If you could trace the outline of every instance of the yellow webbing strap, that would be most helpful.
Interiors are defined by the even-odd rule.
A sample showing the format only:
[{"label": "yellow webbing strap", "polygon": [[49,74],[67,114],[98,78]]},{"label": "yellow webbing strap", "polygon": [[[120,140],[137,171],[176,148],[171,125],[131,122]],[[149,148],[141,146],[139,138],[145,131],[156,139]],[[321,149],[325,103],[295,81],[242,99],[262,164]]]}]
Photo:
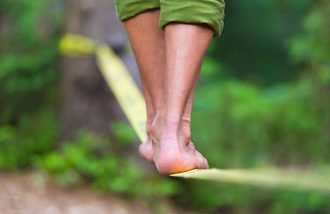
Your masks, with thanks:
[{"label": "yellow webbing strap", "polygon": [[324,171],[318,172],[301,172],[293,170],[259,169],[251,169],[247,170],[239,169],[210,169],[206,170],[194,170],[182,173],[171,175],[175,177],[192,178],[197,179],[218,181],[230,183],[253,185],[256,186],[272,187],[291,188],[305,190],[310,190],[328,193],[330,193],[330,186],[329,171],[328,174]]},{"label": "yellow webbing strap", "polygon": [[88,38],[83,36],[72,34],[66,34],[61,40],[59,44],[59,48],[62,54],[66,56],[77,57],[85,55],[90,55],[94,54],[97,46],[97,43],[91,39]]},{"label": "yellow webbing strap", "polygon": [[[76,56],[96,54],[97,63],[100,70],[119,103],[142,143],[147,139],[145,127],[146,121],[146,113],[144,99],[140,91],[122,62],[108,46],[103,44],[98,44],[88,38],[71,34],[65,36],[60,43],[60,49],[62,53],[67,56]],[[278,170],[261,170],[251,169],[247,170],[219,169],[208,169],[206,170],[194,170],[187,172],[172,175],[170,176],[177,177],[210,180],[224,182],[245,184],[261,186],[303,189],[326,192],[330,192],[330,174],[321,174],[297,172]]]},{"label": "yellow webbing strap", "polygon": [[122,62],[113,52],[108,46],[101,46],[96,49],[97,61],[98,67],[100,68],[101,72],[118,101],[122,109],[126,115],[133,128],[137,134],[141,142],[145,142],[147,140],[146,129],[146,111],[145,106],[144,99],[140,91],[132,78]]}]

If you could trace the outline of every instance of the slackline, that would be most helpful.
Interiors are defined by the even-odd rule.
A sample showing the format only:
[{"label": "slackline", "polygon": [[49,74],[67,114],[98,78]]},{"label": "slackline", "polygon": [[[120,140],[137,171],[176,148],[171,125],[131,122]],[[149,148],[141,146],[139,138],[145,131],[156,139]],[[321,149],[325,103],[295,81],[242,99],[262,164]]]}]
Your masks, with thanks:
[{"label": "slackline", "polygon": [[[143,96],[130,74],[121,60],[107,44],[100,44],[86,37],[72,34],[69,34],[64,36],[60,43],[60,50],[63,55],[71,57],[78,57],[86,55],[91,55],[95,54],[98,67],[106,81],[109,87],[112,91],[129,121],[136,133],[141,143],[146,142],[147,138],[145,124],[146,126],[146,110]],[[287,169],[288,170],[267,168],[261,169],[197,169],[186,172],[170,175],[174,177],[188,178],[249,185],[266,187],[308,190],[321,192],[330,193],[330,172],[329,168],[323,168],[323,170],[303,171],[299,170]]]}]

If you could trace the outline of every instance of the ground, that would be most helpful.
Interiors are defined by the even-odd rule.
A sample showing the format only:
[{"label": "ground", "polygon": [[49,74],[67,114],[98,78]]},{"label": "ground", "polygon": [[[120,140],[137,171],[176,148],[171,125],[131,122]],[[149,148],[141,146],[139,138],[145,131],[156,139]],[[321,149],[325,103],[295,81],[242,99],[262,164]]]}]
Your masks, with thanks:
[{"label": "ground", "polygon": [[134,214],[165,213],[169,213],[173,214],[178,213],[188,213],[186,212],[180,211],[170,203],[165,201],[160,202],[162,205],[155,210],[150,208],[145,202],[138,200],[131,200],[109,194],[98,195],[98,194],[92,192],[88,187],[70,188],[70,189],[59,186],[51,182],[40,172],[16,173],[6,173],[0,172],[0,214],[74,214]]}]

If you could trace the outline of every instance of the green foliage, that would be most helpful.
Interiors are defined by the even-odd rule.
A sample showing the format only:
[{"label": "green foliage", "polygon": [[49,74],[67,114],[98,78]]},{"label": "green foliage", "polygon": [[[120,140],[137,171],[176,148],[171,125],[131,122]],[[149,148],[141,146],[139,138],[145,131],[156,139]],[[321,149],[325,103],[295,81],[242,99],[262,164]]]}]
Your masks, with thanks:
[{"label": "green foliage", "polygon": [[[212,84],[202,85],[197,94],[195,109],[193,116],[193,140],[197,146],[208,159],[211,167],[228,168],[281,167],[281,166],[312,167],[329,163],[330,151],[328,135],[325,131],[329,117],[325,117],[328,109],[320,107],[330,105],[329,100],[320,102],[315,96],[319,89],[312,80],[303,78],[300,82],[274,87],[267,90],[258,89],[250,84],[236,81],[216,82]],[[327,205],[328,197],[323,195],[308,193],[280,191],[272,193],[271,191],[257,191],[253,188],[236,187],[232,185],[227,186],[202,182],[190,182],[186,191],[191,193],[189,199],[194,201],[197,206],[212,209],[229,207],[233,209],[258,210],[262,204],[267,204],[267,213],[286,213],[286,209],[291,211],[287,213],[297,213],[301,211],[315,211],[322,212],[330,209]],[[306,203],[311,200],[315,200],[315,203]]]},{"label": "green foliage", "polygon": [[[53,89],[57,79],[57,68],[55,65],[58,57],[57,48],[57,38],[56,34],[60,26],[60,20],[55,20],[58,14],[52,12],[45,14],[45,10],[49,10],[49,4],[52,3],[40,0],[34,1],[26,1],[28,0],[17,1],[5,0],[0,2],[0,12],[2,20],[3,30],[0,35],[0,136],[0,168],[10,170],[25,168],[30,166],[36,156],[49,152],[54,146],[58,133],[58,122],[56,118],[56,113],[51,106],[56,98],[56,90]],[[54,25],[48,25],[47,21],[49,21]],[[44,27],[40,28],[42,22],[44,22]]]},{"label": "green foliage", "polygon": [[298,70],[294,69],[295,66],[289,60],[288,47],[287,40],[297,33],[301,31],[301,23],[307,10],[314,1],[308,0],[290,1],[286,0],[276,1],[266,1],[254,0],[250,1],[240,0],[234,1],[226,1],[226,13],[224,30],[221,38],[214,41],[210,50],[211,56],[214,60],[221,60],[227,69],[225,72],[237,78],[252,81],[260,85],[267,85],[295,79],[299,74]]},{"label": "green foliage", "polygon": [[127,123],[120,122],[116,122],[112,124],[111,129],[116,141],[116,142],[122,144],[119,146],[123,147],[123,145],[128,145],[137,140],[137,136],[131,125]]},{"label": "green foliage", "polygon": [[16,127],[8,125],[0,126],[0,169],[12,170],[30,167],[34,159],[40,155],[49,152],[53,149],[58,133],[58,125],[55,112],[52,110],[43,110],[43,111],[30,116],[21,116]]},{"label": "green foliage", "polygon": [[329,19],[324,17],[327,17],[330,11],[330,4],[320,4],[315,6],[315,8],[308,16],[305,21],[304,27],[305,31],[304,34],[299,35],[295,37],[291,40],[291,54],[293,58],[296,62],[300,62],[304,61],[316,63],[320,65],[327,63],[329,63],[330,57],[329,46],[330,48],[330,33],[328,27],[329,23]]},{"label": "green foliage", "polygon": [[33,1],[21,0],[23,1],[0,1],[0,12],[4,18],[4,23],[5,29],[0,38],[1,45],[0,50],[0,124],[13,123],[22,115],[38,109],[45,96],[45,93],[49,93],[49,89],[54,86],[57,80],[58,76],[57,66],[56,66],[58,55],[57,46],[58,34],[62,21],[58,18],[60,14],[49,8],[52,2],[39,0]]},{"label": "green foliage", "polygon": [[[281,165],[291,163],[308,162],[312,162],[318,159],[327,160],[330,149],[326,144],[327,138],[324,132],[324,125],[326,121],[324,117],[325,112],[318,110],[320,104],[314,100],[314,93],[317,93],[317,88],[313,88],[311,81],[307,79],[295,84],[281,86],[263,91],[245,83],[234,81],[228,81],[225,83],[215,83],[202,86],[197,95],[196,111],[194,114],[194,129],[193,136],[196,142],[201,142],[203,152],[209,153],[210,162],[218,167],[248,167],[270,163],[276,163]],[[217,128],[205,131],[205,124],[206,120],[208,125]],[[222,151],[226,151],[224,154],[218,155]],[[295,148],[299,148],[299,150],[294,152]],[[213,103],[212,106],[206,104]]]},{"label": "green foliage", "polygon": [[155,175],[146,173],[143,167],[138,166],[135,161],[126,157],[122,157],[120,153],[112,147],[108,140],[103,137],[92,134],[85,131],[80,133],[74,142],[66,142],[61,151],[55,151],[37,160],[36,165],[41,168],[52,174],[58,181],[64,185],[74,185],[79,183],[84,180],[89,180],[93,188],[97,190],[108,191],[114,192],[136,197],[144,197],[149,199],[162,197],[172,195],[178,192],[178,185],[174,181],[162,179]]}]

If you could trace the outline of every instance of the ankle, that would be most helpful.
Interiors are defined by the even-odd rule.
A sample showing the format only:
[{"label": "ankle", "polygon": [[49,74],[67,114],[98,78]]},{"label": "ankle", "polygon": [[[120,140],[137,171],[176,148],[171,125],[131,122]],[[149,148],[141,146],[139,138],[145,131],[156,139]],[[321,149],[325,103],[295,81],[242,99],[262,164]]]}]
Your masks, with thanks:
[{"label": "ankle", "polygon": [[146,126],[146,130],[148,137],[152,134],[152,121],[149,121],[148,119]]},{"label": "ankle", "polygon": [[181,123],[180,124],[180,128],[179,135],[181,139],[181,142],[184,142],[187,146],[190,143],[191,139],[191,121],[189,117],[182,117]]},{"label": "ankle", "polygon": [[180,125],[180,121],[166,117],[166,116],[160,113],[157,113],[153,122],[150,128],[150,133],[154,144],[157,144],[162,142],[166,142],[166,144],[172,144],[173,142],[177,142]]},{"label": "ankle", "polygon": [[165,128],[167,128],[177,130],[179,129],[181,121],[181,117],[180,115],[176,115],[170,114],[164,110],[162,110],[160,109],[156,114],[154,121],[157,124],[162,126]]}]

